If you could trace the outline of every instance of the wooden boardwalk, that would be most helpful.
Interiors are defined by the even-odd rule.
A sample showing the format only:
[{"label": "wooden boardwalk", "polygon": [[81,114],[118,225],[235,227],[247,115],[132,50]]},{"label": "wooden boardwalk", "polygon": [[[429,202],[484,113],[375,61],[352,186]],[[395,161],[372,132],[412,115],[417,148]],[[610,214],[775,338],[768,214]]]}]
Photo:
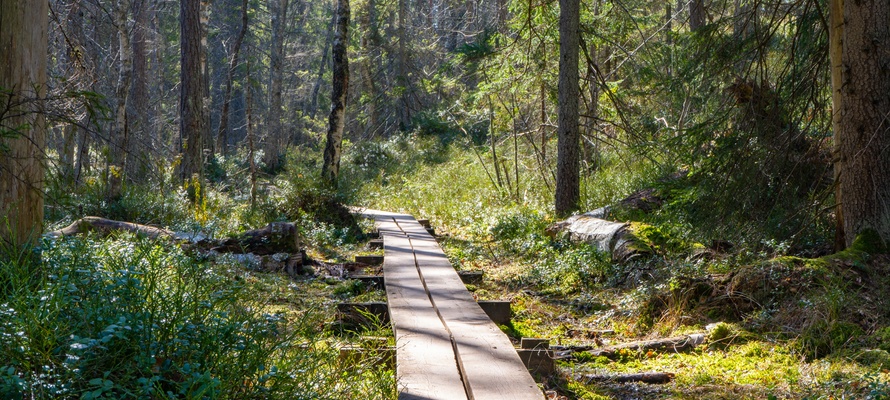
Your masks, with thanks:
[{"label": "wooden boardwalk", "polygon": [[520,400],[529,399],[543,399],[543,395],[524,365],[510,341],[475,302],[435,239],[410,215],[363,209],[361,215],[374,219],[384,242],[384,273],[389,313],[396,340],[396,373],[400,392],[399,399],[441,399],[445,400],[466,399],[475,400],[498,399]]}]

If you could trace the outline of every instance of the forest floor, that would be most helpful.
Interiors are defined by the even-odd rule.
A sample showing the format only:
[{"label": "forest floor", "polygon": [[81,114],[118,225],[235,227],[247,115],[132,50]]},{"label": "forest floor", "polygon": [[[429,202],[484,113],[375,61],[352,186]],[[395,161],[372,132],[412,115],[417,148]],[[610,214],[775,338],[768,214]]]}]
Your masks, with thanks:
[{"label": "forest floor", "polygon": [[[500,257],[486,249],[497,244],[473,242],[445,232],[441,242],[458,270],[484,271],[482,282],[466,285],[479,300],[510,300],[515,314],[511,323],[500,327],[517,344],[522,337],[548,338],[556,353],[557,372],[541,382],[550,399],[750,399],[887,398],[890,357],[886,350],[886,329],[879,328],[887,317],[888,258],[876,257],[852,272],[846,260],[818,266],[802,259],[775,259],[729,274],[714,274],[704,277],[658,281],[658,270],[633,271],[624,283],[609,288],[590,287],[570,282],[577,276],[554,277],[563,284],[539,285],[529,278],[529,260],[517,261]],[[346,301],[385,301],[385,293],[349,280],[339,281],[318,270],[319,277],[300,282],[303,294]],[[680,336],[703,333],[705,340],[701,345],[680,352],[669,349],[626,349],[607,356],[597,356],[596,350],[628,342]],[[607,378],[628,374],[649,372],[669,373],[673,378],[668,384],[618,383]],[[387,337],[391,346],[393,340],[388,327],[379,325],[350,331],[344,338],[355,345],[367,345],[366,337]],[[335,263],[357,255],[376,253],[359,245],[325,254],[310,250],[310,256]],[[870,335],[850,320],[860,320],[875,326]],[[766,309],[756,301],[773,301],[773,308]],[[657,262],[638,265],[643,269],[658,268]],[[856,313],[852,319],[836,313]]]},{"label": "forest floor", "polygon": [[[168,241],[154,241],[128,234],[45,239],[36,255],[4,248],[0,273],[0,339],[7,341],[0,351],[0,398],[43,398],[198,397],[239,398],[388,399],[397,397],[395,374],[380,352],[360,362],[339,357],[341,346],[394,346],[392,329],[378,321],[356,325],[343,322],[336,305],[343,302],[385,301],[385,292],[343,274],[356,255],[382,254],[367,247],[371,222],[352,219],[344,203],[429,218],[456,270],[483,271],[483,280],[466,286],[479,300],[510,300],[514,313],[511,323],[499,327],[515,342],[524,337],[548,338],[557,357],[556,372],[541,381],[549,399],[883,399],[890,394],[890,260],[865,238],[840,254],[771,240],[705,240],[690,234],[694,227],[676,218],[677,210],[617,214],[616,220],[635,224],[649,251],[647,256],[619,263],[593,246],[547,235],[547,228],[555,222],[545,190],[509,191],[498,189],[470,153],[442,148],[438,140],[396,139],[375,149],[347,148],[343,186],[335,193],[311,178],[316,164],[292,162],[292,168],[263,180],[258,203],[249,203],[248,188],[227,185],[221,178],[208,189],[204,201],[192,204],[185,192],[133,186],[114,205],[105,203],[100,181],[69,199],[80,215],[95,215],[225,238],[278,221],[291,221],[297,227],[309,262],[299,273],[288,273],[234,256],[214,256]],[[602,167],[596,188],[586,188],[586,209],[615,203],[649,183]],[[627,348],[603,355],[608,346],[694,334],[703,337],[701,344],[684,350]],[[648,372],[670,374],[670,383],[620,383],[610,377]],[[231,182],[245,182],[243,162],[231,160],[220,167]],[[50,210],[54,230],[71,223],[74,215]]]}]

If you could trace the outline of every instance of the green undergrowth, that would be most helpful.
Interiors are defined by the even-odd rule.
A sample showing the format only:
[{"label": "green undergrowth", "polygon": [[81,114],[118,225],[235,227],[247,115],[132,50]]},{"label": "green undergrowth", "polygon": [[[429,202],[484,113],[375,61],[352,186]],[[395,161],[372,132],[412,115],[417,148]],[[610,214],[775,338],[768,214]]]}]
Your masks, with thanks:
[{"label": "green undergrowth", "polygon": [[[510,338],[547,337],[556,345],[600,345],[699,332],[714,323],[707,345],[687,354],[663,352],[627,354],[618,360],[577,358],[560,363],[560,375],[544,385],[569,398],[798,398],[879,397],[888,386],[885,358],[888,323],[886,261],[875,256],[881,249],[863,237],[847,251],[826,257],[823,247],[827,236],[824,218],[801,214],[786,227],[766,219],[788,216],[790,208],[757,209],[765,218],[743,227],[721,210],[709,210],[690,179],[671,177],[631,156],[604,152],[600,168],[582,179],[584,211],[615,203],[639,189],[652,186],[661,206],[645,211],[620,205],[613,207],[609,219],[628,223],[642,257],[619,263],[590,245],[572,243],[563,237],[547,235],[547,228],[557,220],[551,209],[552,189],[532,169],[523,170],[519,197],[514,186],[499,185],[492,169],[490,149],[469,148],[456,142],[449,144],[447,160],[424,158],[424,150],[439,147],[428,138],[400,137],[373,146],[378,153],[362,153],[366,160],[384,160],[384,164],[365,163],[358,196],[369,207],[404,212],[431,219],[437,231],[446,235],[441,242],[456,269],[485,271],[483,282],[468,286],[479,299],[511,299],[514,318],[501,328]],[[675,380],[667,385],[588,383],[582,376],[588,373],[626,373],[660,371],[675,373]],[[499,148],[500,157],[510,160],[510,148]],[[698,220],[711,215],[722,219]],[[357,146],[346,153],[368,147]]]},{"label": "green undergrowth", "polygon": [[339,363],[335,341],[324,334],[323,298],[308,297],[303,283],[280,281],[270,284],[236,264],[217,264],[191,257],[177,247],[126,236],[106,239],[78,238],[44,242],[35,257],[3,264],[0,270],[0,288],[4,300],[0,320],[0,336],[5,344],[0,347],[0,392],[3,398],[336,398],[369,392],[374,397],[390,397],[394,390],[391,373],[374,367]]}]

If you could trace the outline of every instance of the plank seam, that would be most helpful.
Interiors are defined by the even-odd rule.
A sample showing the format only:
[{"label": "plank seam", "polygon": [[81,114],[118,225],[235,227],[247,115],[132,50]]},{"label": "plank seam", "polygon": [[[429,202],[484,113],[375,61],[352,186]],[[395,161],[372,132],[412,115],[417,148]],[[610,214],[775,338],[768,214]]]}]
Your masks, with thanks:
[{"label": "plank seam", "polygon": [[412,235],[405,231],[397,219],[393,217],[393,222],[405,236],[408,240],[414,260],[415,267],[424,289],[426,295],[447,333],[454,353],[455,361],[458,371],[465,393],[469,400],[475,400],[467,377],[465,368],[462,363],[458,346],[453,334],[444,317],[439,310],[426,282],[424,275],[417,260],[417,256],[412,237]]},{"label": "plank seam", "polygon": [[473,393],[466,375],[466,370],[461,359],[459,349],[453,334],[446,320],[440,311],[429,289],[422,271],[418,262],[416,253],[414,247],[413,241],[409,238],[409,243],[411,246],[415,265],[426,294],[435,309],[436,313],[447,332],[455,355],[455,360],[465,392],[469,400],[475,400]]}]

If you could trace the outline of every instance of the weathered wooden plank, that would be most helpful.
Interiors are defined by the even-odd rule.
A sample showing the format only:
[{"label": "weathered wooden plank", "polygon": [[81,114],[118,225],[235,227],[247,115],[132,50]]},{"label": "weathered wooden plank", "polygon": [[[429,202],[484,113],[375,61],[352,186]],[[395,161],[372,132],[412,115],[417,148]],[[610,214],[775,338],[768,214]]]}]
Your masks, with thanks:
[{"label": "weathered wooden plank", "polygon": [[[474,300],[438,244],[422,225],[410,216],[373,210],[364,210],[363,214],[376,220],[379,232],[384,239],[384,272],[391,318],[397,341],[397,372],[400,388],[400,399],[468,398],[479,399],[542,399],[543,395],[526,369],[508,338],[501,332]],[[450,355],[451,365],[444,362]]]},{"label": "weathered wooden plank", "polygon": [[479,399],[540,399],[544,396],[519,357],[510,341],[490,319],[474,300],[444,254],[440,249],[438,253],[420,250],[415,247],[415,254],[424,280],[438,311],[451,331],[458,353],[463,373],[471,392],[472,397]]},{"label": "weathered wooden plank", "polygon": [[409,239],[395,236],[385,235],[385,248],[384,271],[390,316],[396,339],[396,373],[400,390],[400,399],[467,399],[466,393],[457,364],[450,336],[432,304],[417,271]]}]

